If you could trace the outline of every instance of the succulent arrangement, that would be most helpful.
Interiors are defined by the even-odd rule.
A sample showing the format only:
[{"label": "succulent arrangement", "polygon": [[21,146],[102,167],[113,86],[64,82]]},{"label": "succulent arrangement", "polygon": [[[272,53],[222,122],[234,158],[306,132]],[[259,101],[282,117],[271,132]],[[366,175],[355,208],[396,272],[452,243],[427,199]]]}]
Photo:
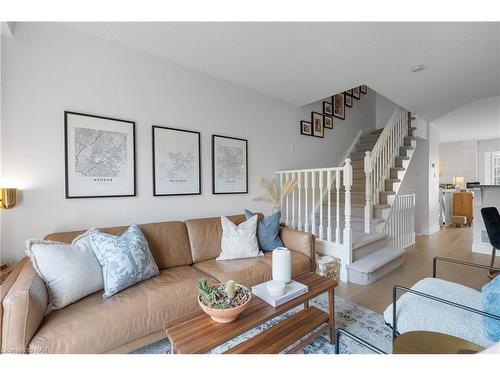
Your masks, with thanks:
[{"label": "succulent arrangement", "polygon": [[250,293],[249,289],[238,285],[233,280],[229,280],[226,284],[221,284],[210,287],[206,279],[199,279],[196,286],[198,294],[202,303],[206,306],[213,309],[228,309],[237,307],[242,305],[248,301],[250,297]]}]

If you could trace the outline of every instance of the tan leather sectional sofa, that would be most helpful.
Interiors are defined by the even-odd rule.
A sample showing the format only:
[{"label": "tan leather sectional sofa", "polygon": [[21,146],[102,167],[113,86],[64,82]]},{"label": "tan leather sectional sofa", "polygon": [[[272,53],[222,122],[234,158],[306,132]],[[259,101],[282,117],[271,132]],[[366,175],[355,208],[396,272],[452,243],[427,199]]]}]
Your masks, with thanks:
[{"label": "tan leather sectional sofa", "polygon": [[[212,282],[225,282],[232,279],[246,286],[252,286],[272,278],[272,259],[270,253],[257,258],[222,261],[214,260],[219,255],[222,232],[220,218],[204,218],[191,220],[156,223],[139,225],[147,239],[154,258],[160,270],[159,275],[127,289],[106,300],[102,299],[102,291],[86,297],[64,308],[44,316],[48,302],[48,291],[28,259],[24,258],[1,286],[1,347],[3,353],[126,353],[165,338],[165,325],[169,322],[200,310],[196,299],[195,282],[202,277]],[[312,270],[314,266],[314,237],[310,234],[282,228],[281,236],[285,246],[292,250],[292,274],[295,275]],[[83,231],[49,234],[45,239],[68,243]],[[127,227],[103,228],[105,232],[120,235]],[[246,218],[242,215],[228,217],[238,225]]]}]

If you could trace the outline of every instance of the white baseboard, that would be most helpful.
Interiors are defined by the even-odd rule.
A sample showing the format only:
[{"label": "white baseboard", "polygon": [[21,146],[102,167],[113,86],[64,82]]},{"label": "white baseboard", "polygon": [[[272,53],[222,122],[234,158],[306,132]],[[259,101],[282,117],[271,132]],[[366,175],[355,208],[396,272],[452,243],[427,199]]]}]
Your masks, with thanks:
[{"label": "white baseboard", "polygon": [[[472,252],[477,253],[489,255],[491,255],[492,251],[492,246],[488,244],[473,242],[472,245]],[[500,256],[500,252],[498,249],[496,252],[497,257],[498,256]]]}]

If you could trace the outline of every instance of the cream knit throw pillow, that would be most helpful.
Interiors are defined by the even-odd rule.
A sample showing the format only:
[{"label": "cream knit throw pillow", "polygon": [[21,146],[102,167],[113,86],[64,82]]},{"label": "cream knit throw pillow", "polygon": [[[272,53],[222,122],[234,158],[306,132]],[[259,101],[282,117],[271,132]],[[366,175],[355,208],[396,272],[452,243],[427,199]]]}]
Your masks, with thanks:
[{"label": "cream knit throw pillow", "polygon": [[222,230],[221,253],[217,260],[226,260],[257,257],[264,255],[259,249],[256,233],[258,218],[256,214],[249,219],[237,226],[226,217],[221,217]]}]

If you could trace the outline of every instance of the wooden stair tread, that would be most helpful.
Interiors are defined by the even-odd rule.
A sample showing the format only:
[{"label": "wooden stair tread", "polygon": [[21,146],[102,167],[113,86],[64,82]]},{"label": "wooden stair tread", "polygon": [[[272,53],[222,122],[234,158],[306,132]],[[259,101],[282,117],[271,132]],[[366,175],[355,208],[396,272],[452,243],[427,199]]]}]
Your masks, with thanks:
[{"label": "wooden stair tread", "polygon": [[397,193],[394,191],[381,191],[380,194],[385,195],[394,195]]},{"label": "wooden stair tread", "polygon": [[224,354],[275,354],[281,352],[297,342],[304,337],[312,333],[315,329],[328,322],[329,318],[327,313],[315,307],[311,306],[299,312],[251,338],[225,352]]}]

